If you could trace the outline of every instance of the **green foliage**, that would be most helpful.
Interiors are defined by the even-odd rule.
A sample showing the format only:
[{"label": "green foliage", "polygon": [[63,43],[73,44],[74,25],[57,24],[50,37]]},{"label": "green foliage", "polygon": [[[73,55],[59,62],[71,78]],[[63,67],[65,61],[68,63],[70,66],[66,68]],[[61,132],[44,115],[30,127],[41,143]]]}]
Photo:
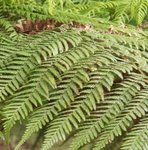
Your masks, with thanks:
[{"label": "green foliage", "polygon": [[[134,147],[142,148],[148,146],[143,141],[147,133],[146,125],[147,121],[148,99],[148,55],[147,34],[141,31],[132,30],[132,32],[128,29],[114,28],[114,32],[118,32],[118,34],[111,34],[108,32],[99,32],[94,30],[85,32],[77,29],[70,29],[58,28],[49,32],[43,32],[33,36],[21,36],[13,40],[8,36],[1,33],[0,46],[0,72],[1,76],[0,85],[0,101],[2,108],[2,116],[4,131],[4,137],[8,140],[13,127],[20,122],[25,124],[26,128],[22,137],[16,147],[16,150],[20,148],[34,133],[37,133],[44,128],[44,138],[41,150],[47,150],[53,146],[57,142],[66,140],[72,135],[72,141],[70,145],[70,150],[77,150],[90,143],[90,141],[94,150],[104,149],[106,146],[114,144],[115,139],[119,136],[121,137],[121,149],[131,149]],[[141,137],[141,143],[135,142]]]},{"label": "green foliage", "polygon": [[[9,143],[11,133],[14,126],[20,123],[26,127],[23,135],[15,149],[19,149],[33,134],[43,132],[42,150],[47,150],[60,141],[67,141],[70,136],[72,140],[69,147],[70,150],[78,150],[90,144],[91,149],[97,150],[107,149],[117,144],[117,139],[119,139],[118,147],[124,150],[139,150],[148,149],[148,145],[145,141],[147,140],[148,132],[147,126],[148,118],[148,33],[140,30],[138,31],[132,28],[121,27],[127,23],[139,26],[148,18],[148,0],[65,0],[4,0],[0,0],[0,38],[0,117],[4,131],[0,132],[0,137]],[[85,23],[87,28],[88,24],[100,30],[96,31],[92,28],[88,29],[78,29],[58,28],[31,36],[22,35],[17,33],[14,28],[16,22],[23,20],[45,20],[50,19],[65,23]],[[114,23],[119,25],[114,26]]]}]

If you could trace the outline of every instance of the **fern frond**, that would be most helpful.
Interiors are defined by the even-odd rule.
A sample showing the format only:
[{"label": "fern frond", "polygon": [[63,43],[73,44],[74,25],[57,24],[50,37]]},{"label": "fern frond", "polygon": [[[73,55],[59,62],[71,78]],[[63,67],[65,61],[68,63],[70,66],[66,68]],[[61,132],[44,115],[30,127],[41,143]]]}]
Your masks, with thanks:
[{"label": "fern frond", "polygon": [[[63,141],[74,132],[76,132],[72,143],[69,149],[76,150],[95,140],[99,137],[103,140],[104,147],[109,143],[108,140],[112,131],[112,127],[107,133],[105,132],[110,126],[115,128],[111,142],[116,138],[116,132],[119,130],[118,123],[125,124],[124,118],[129,117],[133,111],[136,115],[138,110],[144,117],[147,106],[145,102],[146,93],[144,89],[147,85],[147,63],[148,63],[146,35],[140,31],[136,36],[132,31],[129,38],[128,30],[124,32],[117,30],[118,32],[122,32],[123,36],[104,32],[92,31],[85,32],[77,29],[67,29],[59,28],[52,31],[47,31],[31,36],[25,36],[23,35],[12,41],[9,36],[8,40],[6,34],[0,41],[0,73],[1,77],[0,84],[2,111],[3,126],[5,131],[6,138],[8,138],[11,130],[18,122],[26,122],[26,128],[22,137],[16,148],[18,149],[35,133],[40,132],[41,129],[45,128],[44,138],[42,148],[46,150],[53,146],[57,141]],[[130,128],[135,117],[131,116]],[[127,130],[130,126],[126,126]],[[140,118],[140,115],[135,118]],[[135,36],[135,42],[133,39]],[[105,133],[106,137],[103,136]]]},{"label": "fern frond", "polygon": [[123,144],[121,145],[121,149],[123,150],[127,149],[131,150],[135,149],[136,150],[142,149],[140,150],[145,149],[148,147],[147,136],[148,138],[148,121],[147,119],[148,115],[147,115],[142,119],[140,120],[138,124],[135,125],[129,133],[128,132],[126,136],[123,140]]},{"label": "fern frond", "polygon": [[148,88],[146,85],[143,90],[138,94],[137,95],[126,107],[124,111],[112,121],[110,123],[106,128],[105,126],[105,131],[101,133],[99,137],[96,141],[96,143],[94,147],[94,150],[100,150],[105,147],[108,143],[110,143],[114,140],[116,136],[121,136],[124,131],[127,131],[128,127],[132,125],[133,121],[139,117],[140,117],[144,116],[147,111],[148,103]]},{"label": "fern frond", "polygon": [[[5,96],[9,95],[8,94],[8,93],[12,93],[16,91],[24,81],[25,76],[33,69],[39,64],[41,64],[43,58],[45,61],[47,58],[48,57],[56,55],[59,53],[61,53],[65,50],[68,50],[64,48],[63,45],[67,44],[67,46],[69,42],[73,41],[72,44],[75,44],[75,40],[78,40],[73,37],[73,38],[68,37],[70,38],[67,41],[67,34],[65,37],[65,41],[63,38],[61,41],[57,39],[55,39],[50,42],[50,46],[47,45],[47,48],[42,49],[37,48],[33,51],[19,52],[15,53],[15,59],[11,62],[10,61],[9,67],[5,67],[0,70],[1,74],[4,72],[10,75],[6,77],[10,80],[8,80],[5,82],[4,83],[2,79],[1,81],[0,98],[1,100],[5,100]],[[3,59],[12,58],[11,49],[10,50],[10,55],[7,56],[7,54],[6,54],[6,58]],[[16,66],[15,68],[15,64],[18,64],[17,68]],[[3,53],[5,54],[5,50]],[[16,58],[17,56],[20,58]],[[42,48],[42,46],[40,47]],[[13,68],[13,72],[12,70]]]},{"label": "fern frond", "polygon": [[112,91],[106,95],[105,100],[104,102],[100,103],[100,105],[98,105],[95,111],[93,111],[91,115],[87,118],[85,122],[81,124],[70,147],[71,147],[71,150],[75,150],[79,149],[79,148],[97,137],[97,136],[102,130],[105,126],[107,123],[108,125],[110,121],[125,108],[126,104],[128,104],[136,94],[142,88],[140,87],[145,85],[144,79],[141,75],[135,74],[134,74],[130,76],[121,83],[119,83],[118,87],[114,89],[112,89]]},{"label": "fern frond", "polygon": [[[45,138],[42,149],[47,149],[59,139],[59,140],[63,139],[64,141],[64,131],[66,127],[67,124],[72,124],[71,129],[74,127],[78,128],[78,125],[81,121],[86,119],[86,114],[89,115],[90,115],[90,111],[95,110],[96,108],[96,103],[98,103],[101,101],[99,100],[104,100],[104,94],[103,87],[104,87],[108,90],[110,90],[110,88],[112,85],[114,80],[114,76],[118,76],[121,77],[123,76],[119,73],[122,72],[126,72],[126,70],[131,70],[131,67],[127,68],[126,64],[124,69],[123,65],[121,71],[119,67],[118,69],[118,65],[116,67],[116,65],[111,68],[113,69],[109,71],[108,68],[103,68],[91,73],[90,76],[90,81],[84,88],[84,90],[80,91],[80,96],[76,97],[76,101],[72,103],[71,108],[60,113],[65,114],[61,116],[60,117],[61,122],[59,119],[55,119],[51,125],[49,123],[49,128],[47,128],[47,133],[45,134]],[[65,115],[67,111],[67,113],[69,114]],[[124,64],[120,64],[119,66],[122,65]],[[99,82],[96,81],[99,79]]]},{"label": "fern frond", "polygon": [[18,35],[17,34],[13,26],[6,18],[1,18],[0,16],[0,28],[2,28],[6,30],[10,35],[10,37],[14,38]]},{"label": "fern frond", "polygon": [[146,0],[137,0],[138,2],[137,3],[135,16],[137,24],[140,25],[143,21],[148,12],[148,1]]},{"label": "fern frond", "polygon": [[[31,119],[30,117],[30,122],[27,126],[27,130],[26,133],[30,133],[34,132],[35,130],[38,131],[41,126],[45,124],[45,122],[49,122],[48,117],[52,120],[54,116],[53,114],[57,114],[59,110],[66,108],[71,105],[71,101],[75,100],[74,99],[74,92],[75,94],[80,93],[77,91],[83,87],[83,85],[82,81],[86,83],[89,79],[89,74],[86,73],[86,70],[90,68],[89,67],[91,64],[92,66],[95,61],[97,65],[97,59],[98,61],[98,65],[101,66],[104,64],[106,65],[110,63],[111,61],[115,61],[115,59],[113,55],[106,53],[109,51],[101,51],[101,49],[99,53],[99,51],[94,55],[91,57],[84,59],[80,62],[81,64],[81,66],[80,67],[77,63],[76,65],[73,69],[72,71],[68,71],[62,78],[63,80],[65,80],[60,82],[58,87],[55,91],[51,92],[50,96],[49,97],[52,102],[51,106],[47,106],[46,110],[45,107],[40,109],[36,109],[38,110],[33,112]],[[41,113],[42,115],[36,119],[37,114],[39,116]],[[25,139],[29,136],[25,135]],[[33,128],[32,129],[32,124],[35,127]],[[50,109],[47,108],[50,107]],[[55,110],[58,109],[58,111]],[[24,137],[23,140],[24,142]],[[85,71],[84,69],[85,67]],[[77,77],[77,81],[76,79]]]}]

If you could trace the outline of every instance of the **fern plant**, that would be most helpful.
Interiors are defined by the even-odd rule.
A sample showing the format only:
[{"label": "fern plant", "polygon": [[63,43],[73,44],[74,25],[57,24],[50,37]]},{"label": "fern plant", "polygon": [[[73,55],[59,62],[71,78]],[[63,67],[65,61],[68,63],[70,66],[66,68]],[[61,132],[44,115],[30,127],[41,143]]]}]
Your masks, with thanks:
[{"label": "fern plant", "polygon": [[[44,0],[40,1],[36,0],[31,0],[27,1],[21,0],[0,0],[0,92],[0,120],[3,129],[0,133],[0,137],[6,140],[7,144],[11,141],[10,134],[13,133],[13,128],[17,125],[25,125],[25,130],[15,149],[16,150],[21,149],[21,146],[34,134],[39,134],[39,136],[43,140],[41,150],[46,150],[51,149],[56,143],[70,140],[69,150],[78,150],[82,148],[96,150],[110,149],[114,150],[118,143],[118,149],[129,150],[139,150],[148,149],[147,139],[148,131],[147,127],[148,117],[148,38],[147,32],[130,28],[123,27],[119,24],[124,24],[128,23],[140,26],[143,21],[147,19],[147,12],[148,0],[128,0],[123,1],[119,0],[79,0]],[[70,29],[69,26],[62,28],[56,28],[50,31],[46,31],[32,36],[18,34],[14,28],[16,22],[23,19],[28,20],[40,20],[53,19],[60,22],[68,23],[77,22],[91,24],[97,29],[97,31],[92,28],[88,30],[78,29]],[[119,25],[114,26],[118,21]],[[43,131],[43,136],[40,135]]]},{"label": "fern plant", "polygon": [[[44,135],[41,150],[47,150],[60,141],[64,141],[72,137],[72,141],[68,149],[73,150],[77,150],[90,143],[93,150],[98,150],[107,149],[108,146],[112,146],[116,143],[116,139],[120,136],[121,140],[119,147],[125,150],[134,148],[140,150],[148,146],[145,142],[145,138],[147,134],[147,128],[145,128],[147,121],[148,99],[148,60],[147,33],[139,31],[137,34],[125,30],[121,30],[114,28],[113,32],[119,32],[115,34],[107,32],[101,32],[93,30],[87,32],[76,29],[57,28],[55,30],[43,32],[33,36],[21,36],[12,41],[10,37],[1,33],[0,48],[0,72],[1,76],[0,83],[0,97],[1,109],[4,131],[3,131],[5,138],[9,141],[10,134],[14,126],[20,123],[25,124],[26,128],[23,135],[15,149],[19,149],[34,133],[38,133],[44,128]],[[142,140],[138,143],[135,141],[140,138]]]}]

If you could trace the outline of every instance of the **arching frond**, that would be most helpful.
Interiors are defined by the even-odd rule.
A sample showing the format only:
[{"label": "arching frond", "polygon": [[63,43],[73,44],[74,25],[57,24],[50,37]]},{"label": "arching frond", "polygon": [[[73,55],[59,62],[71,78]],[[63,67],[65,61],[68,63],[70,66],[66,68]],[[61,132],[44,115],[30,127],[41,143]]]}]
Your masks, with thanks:
[{"label": "arching frond", "polygon": [[[0,84],[0,95],[2,107],[2,117],[5,137],[8,138],[13,127],[20,122],[25,122],[26,129],[15,150],[20,148],[34,133],[37,133],[44,128],[44,137],[41,150],[47,150],[53,146],[57,142],[66,140],[68,136],[74,134],[70,148],[72,150],[77,150],[93,141],[94,143],[94,149],[101,149],[113,143],[119,135],[122,139],[125,132],[133,127],[134,121],[145,117],[148,108],[147,101],[147,87],[148,81],[147,74],[148,72],[147,67],[148,61],[147,50],[148,52],[146,35],[142,32],[137,32],[137,36],[133,33],[127,35],[127,31],[121,34],[123,35],[96,31],[94,30],[87,32],[76,29],[69,29],[57,28],[57,29],[40,33],[32,36],[19,36],[14,40],[11,41],[11,37],[5,35],[0,41],[0,73],[1,77]],[[131,39],[135,36],[135,40]],[[122,32],[118,30],[118,33]]]}]

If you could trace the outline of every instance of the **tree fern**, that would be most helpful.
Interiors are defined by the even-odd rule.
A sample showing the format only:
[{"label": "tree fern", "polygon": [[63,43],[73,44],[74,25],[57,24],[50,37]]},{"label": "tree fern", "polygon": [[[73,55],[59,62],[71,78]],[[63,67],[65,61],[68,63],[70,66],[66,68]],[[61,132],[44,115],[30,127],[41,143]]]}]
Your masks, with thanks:
[{"label": "tree fern", "polygon": [[[44,150],[51,148],[57,142],[66,140],[69,135],[73,137],[69,149],[73,150],[77,150],[91,142],[94,143],[94,149],[102,149],[113,143],[116,137],[120,136],[123,141],[121,144],[121,149],[126,149],[126,146],[131,146],[131,134],[138,138],[138,134],[145,137],[145,132],[141,126],[145,126],[147,115],[147,75],[148,71],[147,65],[148,61],[147,50],[147,35],[143,32],[131,32],[117,28],[113,29],[115,33],[100,32],[94,30],[86,32],[77,29],[67,29],[59,28],[54,30],[44,32],[31,36],[19,36],[11,41],[11,37],[2,34],[2,38],[0,41],[0,59],[0,72],[1,76],[0,85],[0,93],[1,103],[3,107],[1,111],[2,115],[4,131],[4,135],[8,139],[13,127],[19,122],[23,123],[25,121],[26,128],[22,137],[16,148],[18,149],[35,133],[40,132],[41,129],[45,129],[42,148]],[[133,123],[139,119],[144,125]],[[131,130],[131,133],[126,134],[127,130]]]},{"label": "tree fern", "polygon": [[[0,31],[0,62],[0,119],[2,119],[3,133],[0,132],[0,136],[8,141],[10,140],[10,133],[13,132],[13,127],[21,123],[26,127],[23,135],[15,149],[21,149],[21,146],[35,133],[43,132],[43,140],[41,150],[47,150],[60,141],[65,141],[72,137],[72,141],[68,149],[73,150],[77,150],[82,148],[91,143],[91,149],[96,150],[107,149],[114,146],[117,142],[117,138],[121,137],[118,146],[124,150],[133,149],[140,150],[148,148],[147,141],[147,134],[148,86],[148,40],[147,31],[137,30],[132,27],[128,28],[122,25],[128,23],[140,26],[147,15],[147,8],[148,4],[147,0],[129,0],[131,1],[111,0],[98,1],[92,0],[83,0],[79,1],[75,0],[45,0],[41,1],[31,0],[27,1],[21,0],[0,0]],[[40,20],[53,19],[60,22],[66,22],[71,24],[77,22],[90,24],[93,26],[87,30],[83,29],[69,29],[69,25],[64,28],[57,28],[51,31],[47,31],[31,36],[21,35],[16,32],[15,27],[16,22],[23,19],[26,20]],[[123,26],[113,25],[117,22]],[[94,30],[93,27],[99,30]]]}]

